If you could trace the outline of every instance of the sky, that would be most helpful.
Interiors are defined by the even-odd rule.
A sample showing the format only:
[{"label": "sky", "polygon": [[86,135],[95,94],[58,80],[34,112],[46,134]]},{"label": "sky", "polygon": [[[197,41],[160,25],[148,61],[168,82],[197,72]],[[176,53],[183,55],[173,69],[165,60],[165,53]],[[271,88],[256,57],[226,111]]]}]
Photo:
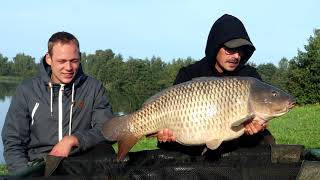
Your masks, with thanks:
[{"label": "sky", "polygon": [[243,22],[252,41],[257,49],[251,58],[251,62],[258,64],[270,62],[276,64],[283,58],[291,59],[297,55],[298,49],[304,51],[304,45],[308,44],[308,40],[313,34],[315,28],[320,28],[320,0],[293,1],[289,0],[271,0],[265,1],[243,0],[223,0],[219,1],[207,0],[103,0],[56,0],[52,1],[34,0],[23,1],[19,0],[0,0],[0,53],[11,60],[17,53],[24,53],[35,58],[37,63],[47,50],[47,42],[51,35],[58,31],[66,31],[72,33],[79,39],[81,51],[91,55],[97,50],[112,49],[114,53],[120,54],[126,59],[130,56],[134,58],[149,58],[156,56],[167,62],[171,62],[175,58],[185,58],[190,57],[197,60],[203,58],[208,34],[214,21],[226,13],[236,16]]}]

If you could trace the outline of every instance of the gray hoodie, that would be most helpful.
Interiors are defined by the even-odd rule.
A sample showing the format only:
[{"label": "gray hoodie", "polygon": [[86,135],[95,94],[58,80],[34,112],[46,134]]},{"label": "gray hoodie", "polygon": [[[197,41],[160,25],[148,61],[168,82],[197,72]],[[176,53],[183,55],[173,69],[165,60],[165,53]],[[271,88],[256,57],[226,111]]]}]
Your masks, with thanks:
[{"label": "gray hoodie", "polygon": [[8,168],[10,172],[17,172],[27,167],[28,162],[41,158],[51,151],[54,145],[60,141],[62,137],[71,134],[77,136],[79,143],[79,147],[75,150],[80,151],[85,150],[104,140],[100,130],[103,123],[112,117],[112,110],[102,83],[94,78],[87,76],[83,73],[81,65],[73,81],[65,86],[58,84],[51,84],[51,67],[43,59],[40,65],[40,71],[38,75],[30,79],[24,81],[17,87],[15,96],[13,98],[6,117],[2,132],[2,138],[4,146],[4,155]]}]

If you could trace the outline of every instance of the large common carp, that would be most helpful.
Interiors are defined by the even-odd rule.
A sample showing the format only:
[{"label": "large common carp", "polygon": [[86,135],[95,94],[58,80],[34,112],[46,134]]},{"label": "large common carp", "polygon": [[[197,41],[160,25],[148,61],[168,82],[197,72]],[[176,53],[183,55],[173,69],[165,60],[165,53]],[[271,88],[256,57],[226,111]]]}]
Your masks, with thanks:
[{"label": "large common carp", "polygon": [[210,149],[216,149],[222,142],[237,138],[244,133],[244,128],[243,123],[257,116],[258,116],[266,122],[275,117],[285,114],[288,110],[294,106],[294,100],[291,96],[279,89],[257,79],[249,77],[225,77],[221,78],[209,77],[202,77],[170,87],[156,94],[144,103],[141,109],[129,115],[114,118],[104,124],[102,131],[105,138],[110,141],[118,141],[119,149],[117,158],[121,160],[132,147],[142,136],[155,133],[162,129],[167,128],[171,129],[174,133],[177,142],[186,145],[196,145],[205,144]]}]

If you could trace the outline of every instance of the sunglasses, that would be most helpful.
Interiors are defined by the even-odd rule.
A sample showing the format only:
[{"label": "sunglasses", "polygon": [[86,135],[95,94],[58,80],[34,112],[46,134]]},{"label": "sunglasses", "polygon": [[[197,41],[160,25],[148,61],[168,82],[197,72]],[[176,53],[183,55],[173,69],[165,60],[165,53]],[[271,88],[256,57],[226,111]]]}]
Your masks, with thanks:
[{"label": "sunglasses", "polygon": [[239,54],[242,58],[245,54],[245,49],[243,47],[233,48],[229,48],[225,46],[223,46],[223,48],[225,52],[226,55],[232,55],[238,53],[239,53]]}]

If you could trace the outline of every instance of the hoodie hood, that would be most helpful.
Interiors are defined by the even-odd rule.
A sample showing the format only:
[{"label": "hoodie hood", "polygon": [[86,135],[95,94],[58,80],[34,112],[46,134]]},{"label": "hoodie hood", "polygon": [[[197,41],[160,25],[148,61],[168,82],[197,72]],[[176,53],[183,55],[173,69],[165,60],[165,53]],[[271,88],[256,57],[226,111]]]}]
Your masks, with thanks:
[{"label": "hoodie hood", "polygon": [[222,16],[213,24],[213,25],[208,36],[207,43],[205,51],[206,59],[211,68],[212,67],[213,67],[216,62],[216,56],[220,48],[225,43],[231,40],[238,39],[244,39],[251,43],[251,44],[245,46],[245,51],[246,49],[245,55],[246,56],[242,57],[239,65],[235,71],[237,71],[242,68],[252,55],[255,50],[255,48],[249,37],[245,28],[242,22],[237,18],[231,15],[226,14]]}]

